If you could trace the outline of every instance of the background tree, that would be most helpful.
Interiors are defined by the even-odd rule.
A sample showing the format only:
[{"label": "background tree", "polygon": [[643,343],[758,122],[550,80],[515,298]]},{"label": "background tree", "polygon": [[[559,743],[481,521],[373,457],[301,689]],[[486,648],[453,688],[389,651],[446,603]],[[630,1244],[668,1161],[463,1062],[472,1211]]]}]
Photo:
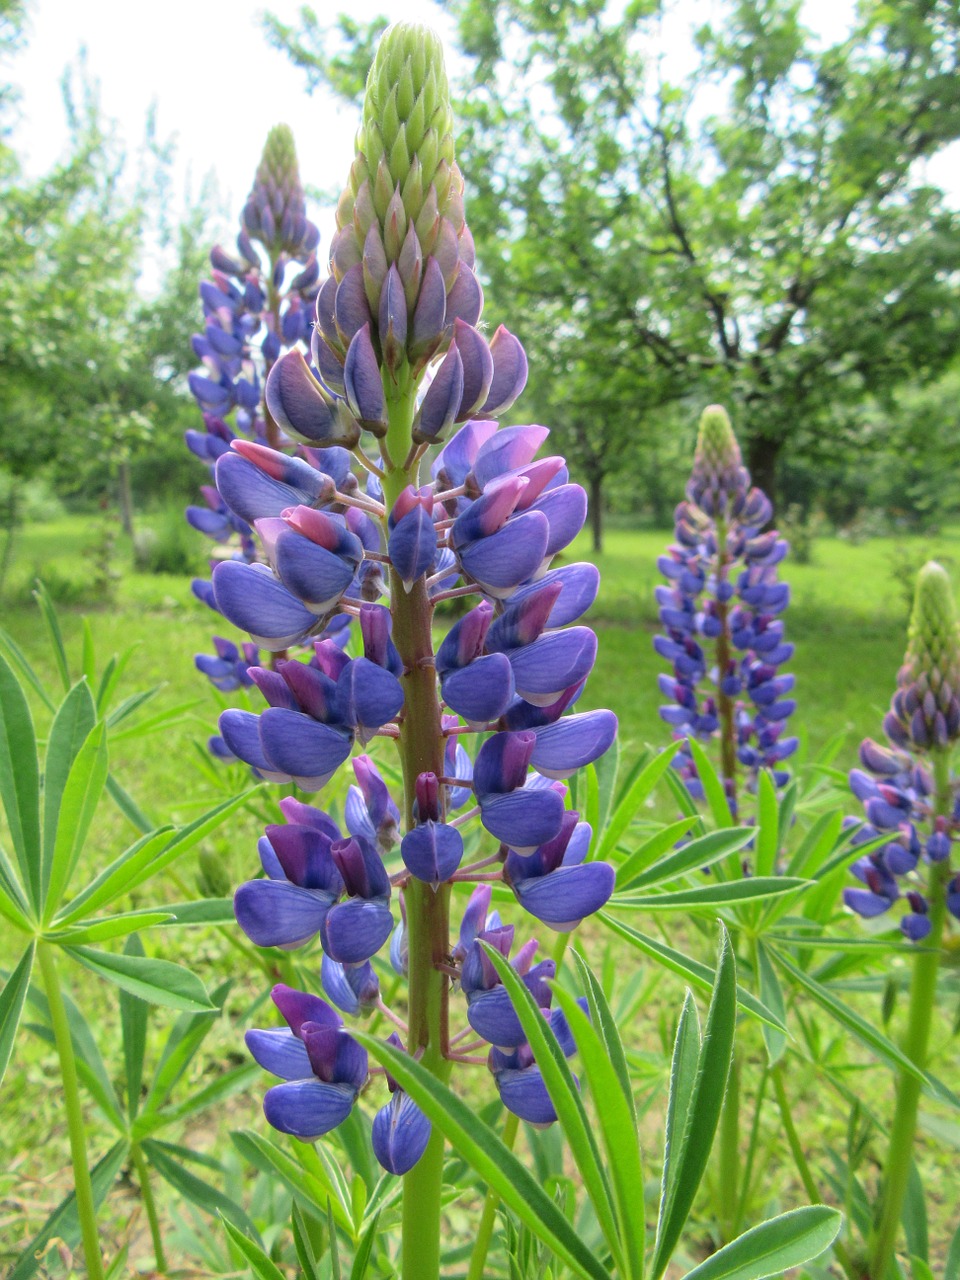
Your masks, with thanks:
[{"label": "background tree", "polygon": [[[850,37],[821,49],[801,24],[797,0],[735,0],[696,35],[688,72],[671,83],[661,67],[645,58],[663,21],[661,6],[637,0],[622,6],[591,0],[446,0],[439,6],[454,18],[466,68],[458,111],[468,124],[463,149],[471,175],[470,214],[496,320],[497,298],[506,297],[537,370],[523,403],[554,412],[566,448],[578,458],[597,500],[609,471],[632,464],[642,485],[661,408],[685,397],[699,402],[721,396],[731,404],[756,480],[774,492],[783,454],[821,466],[862,436],[857,408],[867,396],[938,375],[957,349],[960,330],[956,277],[960,224],[936,186],[924,180],[923,164],[960,135],[960,78],[956,77],[960,14],[951,0],[861,4]],[[372,31],[344,19],[332,37],[306,9],[295,29],[268,18],[268,33],[318,82],[348,97],[356,93]]]}]

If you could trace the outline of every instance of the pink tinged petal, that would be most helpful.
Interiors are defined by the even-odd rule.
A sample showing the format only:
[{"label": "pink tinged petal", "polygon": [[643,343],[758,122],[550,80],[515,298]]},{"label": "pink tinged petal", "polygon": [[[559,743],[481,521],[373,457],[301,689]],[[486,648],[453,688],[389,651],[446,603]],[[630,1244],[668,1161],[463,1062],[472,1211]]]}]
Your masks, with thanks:
[{"label": "pink tinged petal", "polygon": [[342,964],[357,964],[369,960],[377,954],[392,932],[394,922],[389,908],[382,899],[365,899],[349,898],[333,907],[326,915],[321,930],[321,944],[325,952]]},{"label": "pink tinged petal", "polygon": [[237,561],[228,561],[216,565],[213,574],[213,589],[219,611],[241,629],[246,630],[261,647],[271,650],[280,650],[303,638],[317,625],[317,618],[265,567],[259,568]]},{"label": "pink tinged petal", "polygon": [[333,483],[322,484],[326,478],[305,463],[302,475],[298,477],[308,483],[309,487],[298,487],[271,476],[258,466],[240,456],[238,451],[221,455],[216,465],[216,479],[219,492],[223,500],[234,513],[250,523],[262,517],[277,517],[285,507],[322,500],[325,488],[333,495]]},{"label": "pink tinged petal", "polygon": [[332,847],[332,853],[341,872],[347,895],[368,899],[381,897],[388,899],[391,891],[389,877],[378,852],[373,843],[365,839],[350,836],[334,843]]},{"label": "pink tinged petal", "polygon": [[386,1105],[379,1110],[374,1118],[372,1129],[372,1144],[377,1160],[385,1170],[398,1176],[408,1173],[417,1163],[425,1151],[431,1135],[431,1123],[420,1109],[406,1093],[397,1090]]},{"label": "pink tinged petal", "polygon": [[361,327],[354,336],[347,351],[344,368],[344,385],[347,402],[354,415],[367,427],[378,432],[385,428],[384,420],[385,404],[380,368],[371,338],[369,321]]},{"label": "pink tinged petal", "polygon": [[462,360],[453,342],[436,372],[422,402],[414,423],[413,436],[417,443],[433,442],[453,425],[463,396],[464,386],[464,376]]},{"label": "pink tinged petal", "polygon": [[452,541],[455,548],[460,548],[466,544],[493,534],[504,525],[519,504],[526,482],[521,476],[487,491],[470,504],[456,520],[452,528]]},{"label": "pink tinged petal", "polygon": [[307,1078],[311,1075],[310,1061],[305,1047],[301,1040],[285,1027],[265,1029],[250,1029],[245,1034],[245,1043],[254,1060],[264,1069],[285,1080],[295,1080]]},{"label": "pink tinged petal", "polygon": [[482,288],[473,270],[461,261],[455,280],[447,295],[446,306],[446,325],[457,319],[470,326],[475,326],[480,318],[484,301]]},{"label": "pink tinged petal", "polygon": [[423,269],[423,249],[412,221],[408,225],[396,264],[399,278],[402,284],[405,308],[413,306],[417,298]]},{"label": "pink tinged petal", "polygon": [[323,338],[335,353],[343,349],[336,327],[335,318],[335,304],[338,287],[338,280],[331,274],[325,281],[318,293],[315,306],[317,327]]},{"label": "pink tinged petal", "polygon": [[554,779],[562,779],[570,776],[580,768],[595,761],[607,751],[615,739],[618,725],[617,718],[611,711],[600,710],[564,717],[553,724],[536,730],[537,741],[531,759],[531,766],[545,776]]},{"label": "pink tinged petal", "polygon": [[336,444],[342,434],[333,401],[312,374],[299,348],[280,358],[273,366],[267,378],[265,388],[265,402],[270,415],[281,429],[310,443]]},{"label": "pink tinged petal", "polygon": [[561,828],[564,810],[563,799],[555,792],[522,788],[505,794],[490,794],[480,799],[481,824],[493,836],[519,853],[530,853],[556,836]]},{"label": "pink tinged petal", "polygon": [[464,374],[464,390],[456,418],[461,421],[469,417],[486,398],[492,381],[493,373],[493,362],[487,342],[477,330],[458,319],[454,321],[454,339],[462,361]]},{"label": "pink tinged petal", "polygon": [[390,532],[388,543],[388,553],[394,568],[400,577],[407,591],[412,589],[414,582],[428,571],[434,563],[437,546],[437,535],[432,516],[421,506],[417,506],[403,517]]},{"label": "pink tinged petal", "polygon": [[258,946],[265,947],[278,946],[288,948],[303,944],[319,932],[334,900],[333,894],[303,888],[285,881],[262,879],[243,883],[234,895],[234,911],[238,923],[248,938]]},{"label": "pink tinged petal", "polygon": [[410,338],[410,358],[418,360],[438,343],[444,330],[446,309],[446,290],[441,269],[434,257],[428,257],[424,268],[420,291],[413,314]]},{"label": "pink tinged petal", "polygon": [[429,820],[414,828],[405,835],[401,843],[401,856],[407,869],[420,880],[436,885],[449,879],[459,867],[463,854],[463,840],[457,828]]},{"label": "pink tinged petal", "polygon": [[541,512],[527,512],[513,518],[501,529],[495,533],[471,543],[460,551],[458,557],[463,571],[494,597],[510,596],[520,583],[532,576],[542,563],[549,533],[548,522]]},{"label": "pink tinged petal", "polygon": [[357,1095],[356,1088],[345,1084],[330,1084],[312,1079],[285,1082],[271,1088],[264,1097],[263,1108],[266,1119],[275,1129],[305,1140],[312,1140],[329,1132],[343,1122],[349,1115]]},{"label": "pink tinged petal", "polygon": [[334,315],[336,327],[339,337],[344,346],[348,346],[355,334],[372,319],[367,301],[364,284],[363,266],[358,262],[346,272],[337,288],[334,306]]},{"label": "pink tinged petal", "polygon": [[279,802],[279,806],[287,822],[310,826],[328,836],[332,840],[341,839],[341,833],[335,822],[324,812],[293,797],[282,797]]},{"label": "pink tinged petal", "polygon": [[481,655],[493,615],[493,606],[487,601],[483,601],[454,624],[441,644],[436,655],[436,667],[441,676],[452,669],[466,666]]},{"label": "pink tinged petal", "polygon": [[293,710],[304,712],[316,720],[328,723],[338,720],[335,682],[315,666],[295,660],[282,660],[277,663],[277,671],[293,695],[295,704]]},{"label": "pink tinged petal", "polygon": [[512,886],[518,901],[524,909],[547,926],[558,931],[568,931],[577,926],[583,918],[599,910],[608,900],[613,892],[615,877],[614,869],[605,862],[592,862],[576,866],[564,866],[544,876],[517,881]]},{"label": "pink tinged petal", "polygon": [[597,636],[587,627],[573,627],[562,631],[547,633],[532,644],[512,650],[508,655],[513,666],[517,691],[520,697],[538,706],[547,706],[556,700],[562,692],[585,678],[593,668],[597,651]]},{"label": "pink tinged petal", "polygon": [[445,287],[448,291],[453,284],[459,265],[459,247],[456,232],[450,221],[446,218],[441,218],[437,239],[432,251],[440,267],[444,281]]},{"label": "pink tinged petal", "polygon": [[550,523],[550,533],[546,554],[552,556],[567,546],[582,529],[587,513],[587,494],[580,485],[568,484],[550,490],[534,504],[532,508],[544,512]]},{"label": "pink tinged petal", "polygon": [[600,574],[595,565],[586,562],[573,564],[550,570],[535,582],[520,588],[510,599],[511,604],[517,603],[550,584],[559,583],[562,587],[562,591],[548,618],[546,626],[551,629],[562,627],[581,617],[594,603],[599,588]]},{"label": "pink tinged petal", "polygon": [[509,659],[503,654],[494,653],[476,659],[467,666],[450,670],[441,682],[442,697],[449,707],[471,725],[485,725],[500,718],[514,697],[514,677]]},{"label": "pink tinged petal", "polygon": [[537,425],[526,425],[499,429],[478,451],[472,472],[481,490],[491,481],[504,472],[527,466],[534,458],[537,452],[549,435],[549,428]]},{"label": "pink tinged petal", "polygon": [[304,714],[279,708],[271,708],[262,713],[260,720],[260,736],[265,756],[273,768],[288,774],[305,790],[318,791],[349,756],[353,735],[348,730],[320,723]]},{"label": "pink tinged petal", "polygon": [[490,343],[490,351],[494,366],[494,372],[487,398],[479,412],[485,416],[495,416],[506,411],[520,395],[527,381],[528,369],[527,360],[522,343],[501,324]]}]

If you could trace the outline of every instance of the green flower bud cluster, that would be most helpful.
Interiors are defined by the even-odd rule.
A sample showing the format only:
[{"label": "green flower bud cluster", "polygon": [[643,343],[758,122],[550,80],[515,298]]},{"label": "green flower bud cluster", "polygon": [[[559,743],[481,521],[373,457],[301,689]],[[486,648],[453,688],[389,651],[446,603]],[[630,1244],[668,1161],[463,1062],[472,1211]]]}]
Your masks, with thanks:
[{"label": "green flower bud cluster", "polygon": [[949,577],[943,567],[935,562],[928,562],[919,573],[908,635],[907,651],[897,679],[898,687],[884,726],[892,741],[901,746],[912,745],[920,749],[945,746],[960,737],[960,635]]}]

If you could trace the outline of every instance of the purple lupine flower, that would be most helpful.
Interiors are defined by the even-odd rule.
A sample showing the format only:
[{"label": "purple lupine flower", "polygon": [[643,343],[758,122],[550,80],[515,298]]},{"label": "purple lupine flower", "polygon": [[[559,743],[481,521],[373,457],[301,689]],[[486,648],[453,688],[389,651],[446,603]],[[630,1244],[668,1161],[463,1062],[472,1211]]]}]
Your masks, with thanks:
[{"label": "purple lupine flower", "polygon": [[[446,82],[432,35],[400,26],[386,36],[370,79],[355,164],[340,202],[327,279],[304,267],[310,289],[319,283],[310,349],[272,350],[264,389],[267,421],[281,433],[269,441],[220,429],[194,450],[214,467],[223,518],[241,520],[260,538],[256,557],[221,562],[198,592],[274,653],[305,642],[310,657],[279,656],[250,675],[267,705],[259,713],[230,709],[220,717],[223,748],[267,779],[319,791],[359,747],[343,812],[345,831],[321,810],[289,797],[280,803],[286,822],[270,828],[259,846],[263,874],[236,894],[236,918],[255,945],[318,946],[321,988],[344,1015],[361,1017],[375,1007],[402,1027],[401,1015],[385,1006],[378,973],[387,956],[397,975],[422,964],[424,917],[439,903],[446,919],[460,882],[476,883],[456,939],[434,952],[443,983],[459,978],[464,1026],[441,1041],[450,1057],[476,1064],[467,1037],[482,1037],[504,1056],[489,1061],[505,1104],[539,1124],[555,1119],[511,1001],[481,944],[510,953],[518,926],[490,911],[492,879],[511,887],[518,914],[566,932],[604,905],[613,889],[613,869],[589,858],[590,828],[565,806],[565,780],[608,750],[618,726],[610,711],[573,711],[596,659],[597,637],[581,620],[597,594],[599,575],[592,564],[553,565],[584,526],[587,497],[558,455],[539,456],[550,432],[538,424],[499,428],[496,419],[523,390],[528,365],[520,340],[501,324],[489,341],[477,326],[483,303],[453,150]],[[393,1094],[372,1122],[374,1150],[384,1168],[402,1175],[419,1160],[431,1133],[423,1113],[387,1078]],[[331,1053],[340,1018],[330,1010],[322,1017],[305,1014],[282,1041],[299,1071],[316,1021],[327,1031],[308,1059],[317,1080],[353,1096],[354,1079],[341,1079]],[[563,1017],[550,1009],[553,960],[535,961],[536,939],[519,940],[513,964],[568,1053],[575,1048]],[[245,244],[280,245],[279,211],[272,198],[250,200]],[[227,331],[258,298],[217,279],[205,295]],[[204,393],[217,408],[238,389],[242,368],[222,382],[218,350],[204,346]],[[474,598],[434,652],[434,607],[453,595]],[[283,1096],[267,1119],[301,1135],[320,1120],[291,1129],[293,1104]],[[379,748],[400,739],[403,795]],[[427,1047],[427,1033],[410,1012],[411,1054]],[[342,645],[343,618],[358,620],[361,644]],[[420,459],[428,443],[438,447],[430,474],[421,474]]]},{"label": "purple lupine flower", "polygon": [[910,626],[907,654],[897,678],[897,689],[883,724],[890,746],[866,738],[859,749],[861,768],[849,771],[850,790],[863,805],[867,820],[854,835],[855,844],[890,838],[851,865],[851,871],[863,887],[845,888],[842,899],[848,908],[865,919],[883,916],[900,901],[907,907],[900,919],[900,929],[909,940],[920,943],[932,933],[931,895],[943,895],[947,913],[960,919],[960,901],[955,880],[950,880],[950,854],[960,826],[960,778],[949,775],[949,795],[939,795],[931,767],[936,753],[945,751],[960,735],[960,715],[955,690],[960,689],[960,643],[948,578],[939,565],[930,563],[921,570]]},{"label": "purple lupine flower", "polygon": [[767,768],[778,788],[790,779],[783,763],[797,749],[798,739],[784,735],[784,727],[796,704],[790,696],[795,678],[779,670],[792,655],[794,646],[784,641],[781,615],[789,600],[789,587],[777,581],[777,567],[789,548],[774,530],[760,533],[772,514],[769,502],[759,490],[751,487],[728,416],[716,405],[703,412],[687,497],[676,509],[675,542],[657,562],[669,585],[657,587],[656,597],[664,633],[653,641],[657,653],[673,666],[672,676],[660,676],[660,688],[667,701],[659,710],[679,745],[674,765],[694,799],[702,799],[702,788],[687,742],[691,736],[705,742],[721,739],[721,776],[732,813],[737,808],[736,765],[746,770],[748,789],[755,789],[757,771]]},{"label": "purple lupine flower", "polygon": [[[529,1044],[525,1042],[510,1051],[494,1047],[489,1052],[488,1065],[496,1082],[501,1099],[507,1109],[535,1128],[545,1128],[557,1119],[556,1112]],[[576,1046],[565,1016],[560,1008],[546,1011],[551,1030],[568,1058],[576,1052]],[[580,1001],[584,1009],[587,1001]]]},{"label": "purple lupine flower", "polygon": [[215,655],[197,654],[194,659],[197,669],[208,678],[215,687],[222,692],[230,692],[240,688],[252,687],[254,681],[248,670],[260,664],[259,650],[255,644],[245,641],[239,649],[234,643],[222,637],[213,636]]}]

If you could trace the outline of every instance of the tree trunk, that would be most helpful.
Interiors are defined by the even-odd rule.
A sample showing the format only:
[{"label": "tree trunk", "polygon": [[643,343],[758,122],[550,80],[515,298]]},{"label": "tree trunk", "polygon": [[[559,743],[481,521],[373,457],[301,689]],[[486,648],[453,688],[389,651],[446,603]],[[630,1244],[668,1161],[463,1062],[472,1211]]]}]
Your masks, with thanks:
[{"label": "tree trunk", "polygon": [[2,551],[0,555],[0,599],[2,599],[6,584],[8,572],[13,559],[14,537],[19,518],[18,499],[19,494],[18,482],[15,478],[11,478],[4,519],[4,541]]},{"label": "tree trunk", "polygon": [[134,536],[133,517],[133,504],[130,477],[130,471],[128,462],[122,462],[119,466],[118,476],[119,490],[119,506],[121,522],[124,533],[130,538]]},{"label": "tree trunk", "polygon": [[776,513],[777,495],[777,468],[783,441],[758,435],[750,439],[747,450],[747,463],[753,485],[761,489],[770,501]]},{"label": "tree trunk", "polygon": [[596,555],[602,553],[603,547],[602,499],[602,487],[603,477],[602,473],[591,473],[589,477],[589,503],[590,523],[593,541],[593,550]]}]

